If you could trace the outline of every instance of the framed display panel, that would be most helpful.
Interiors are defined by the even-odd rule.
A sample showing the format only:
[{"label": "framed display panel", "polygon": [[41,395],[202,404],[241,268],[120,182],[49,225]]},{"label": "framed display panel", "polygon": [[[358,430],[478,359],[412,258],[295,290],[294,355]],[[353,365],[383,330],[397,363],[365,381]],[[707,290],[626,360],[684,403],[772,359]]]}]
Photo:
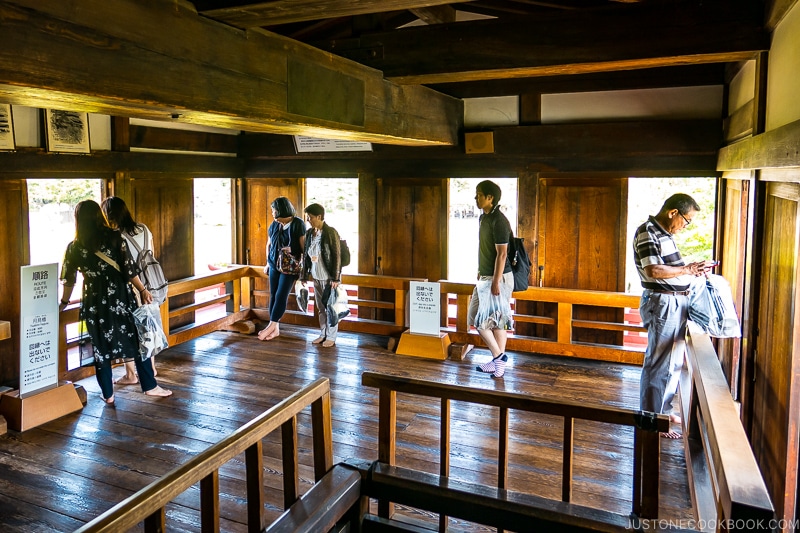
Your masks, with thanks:
[{"label": "framed display panel", "polygon": [[11,111],[11,106],[8,104],[0,104],[0,150],[15,150],[15,145],[14,136],[13,119]]},{"label": "framed display panel", "polygon": [[53,152],[86,153],[90,152],[88,113],[47,109],[45,113],[45,127],[48,151]]}]

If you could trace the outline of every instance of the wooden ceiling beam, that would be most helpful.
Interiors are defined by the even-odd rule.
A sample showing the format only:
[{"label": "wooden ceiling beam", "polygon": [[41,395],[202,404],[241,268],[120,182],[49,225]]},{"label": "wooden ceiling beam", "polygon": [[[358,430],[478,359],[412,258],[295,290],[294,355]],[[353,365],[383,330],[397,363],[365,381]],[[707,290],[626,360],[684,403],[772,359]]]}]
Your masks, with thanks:
[{"label": "wooden ceiling beam", "polygon": [[203,15],[239,28],[251,28],[322,19],[326,18],[359,15],[420,8],[425,8],[462,2],[466,0],[367,0],[353,1],[331,0],[272,0],[272,1],[239,6],[205,9],[199,8],[198,12]]},{"label": "wooden ceiling beam", "polygon": [[142,2],[135,0],[82,0],[80,9],[60,0],[6,0],[0,3],[0,101],[21,105],[198,124],[248,131],[278,133],[406,145],[456,144],[464,110],[461,101],[424,87],[398,85],[384,79],[381,72],[264,30],[242,31],[200,17],[186,3],[169,0]]},{"label": "wooden ceiling beam", "polygon": [[590,73],[684,65],[737,61],[753,58],[758,52],[769,49],[769,36],[762,24],[763,14],[751,4],[733,3],[721,4],[713,1],[701,4],[680,2],[654,5],[640,4],[599,11],[572,11],[550,16],[518,17],[512,20],[482,20],[427,27],[414,27],[362,36],[358,38],[315,43],[319,47],[382,70],[387,78],[399,84],[430,84]]},{"label": "wooden ceiling beam", "polygon": [[440,24],[455,22],[456,16],[456,10],[450,6],[445,5],[411,9],[410,11],[421,20],[429,25]]}]

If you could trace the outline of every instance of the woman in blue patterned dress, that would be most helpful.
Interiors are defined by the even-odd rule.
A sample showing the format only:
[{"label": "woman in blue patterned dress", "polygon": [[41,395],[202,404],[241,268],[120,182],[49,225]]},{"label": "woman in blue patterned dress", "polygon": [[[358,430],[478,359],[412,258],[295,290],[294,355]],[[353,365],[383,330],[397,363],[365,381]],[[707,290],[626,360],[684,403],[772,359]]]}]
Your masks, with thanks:
[{"label": "woman in blue patterned dress", "polygon": [[111,366],[113,359],[134,358],[143,392],[152,396],[168,396],[173,393],[158,386],[150,363],[144,364],[139,355],[139,340],[133,313],[137,306],[131,287],[131,282],[141,292],[144,303],[149,303],[153,299],[138,277],[139,271],[121,235],[110,228],[100,206],[90,199],[79,203],[75,210],[76,237],[67,247],[60,277],[64,286],[60,307],[61,311],[68,303],[75,284],[78,270],[83,274],[83,289],[79,318],[85,324],[93,345],[96,375],[105,403],[114,405],[114,395]]}]

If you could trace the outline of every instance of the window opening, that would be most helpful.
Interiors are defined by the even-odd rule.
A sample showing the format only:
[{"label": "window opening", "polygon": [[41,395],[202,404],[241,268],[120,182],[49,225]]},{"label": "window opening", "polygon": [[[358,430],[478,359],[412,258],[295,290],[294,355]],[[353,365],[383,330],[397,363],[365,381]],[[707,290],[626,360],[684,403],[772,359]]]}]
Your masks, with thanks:
[{"label": "window opening", "polygon": [[[101,203],[103,184],[102,179],[27,179],[28,199],[30,265],[36,265],[57,263],[59,276],[67,246],[75,237],[74,211],[77,204],[84,200],[92,200]],[[71,370],[80,365],[80,357],[77,347],[67,353],[67,368]],[[79,271],[72,294],[72,299],[79,299],[82,292],[83,278]],[[73,340],[79,336],[79,323],[73,323],[66,326],[67,339]]]},{"label": "window opening", "polygon": [[[194,270],[195,275],[207,274],[216,270],[223,269],[231,264],[233,251],[232,234],[231,180],[227,178],[195,178],[193,183],[194,197],[194,255],[195,259]],[[226,307],[224,303],[198,309],[195,313],[195,322],[201,324],[226,316]],[[226,294],[225,285],[221,283],[195,291],[195,303],[201,303]]]},{"label": "window opening", "polygon": [[308,204],[317,203],[325,208],[325,222],[336,229],[342,239],[346,239],[351,255],[350,264],[342,269],[342,273],[353,274],[358,273],[358,237],[359,223],[358,178],[307,178],[306,183],[306,205],[300,206],[295,206],[299,216],[305,218],[303,211]]}]

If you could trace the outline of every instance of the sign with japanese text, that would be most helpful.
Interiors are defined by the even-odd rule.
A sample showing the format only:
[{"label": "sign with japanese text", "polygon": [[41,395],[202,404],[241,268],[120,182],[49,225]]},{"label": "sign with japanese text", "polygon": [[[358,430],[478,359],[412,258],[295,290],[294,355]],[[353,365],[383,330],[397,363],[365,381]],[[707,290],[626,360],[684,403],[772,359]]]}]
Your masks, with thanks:
[{"label": "sign with japanese text", "polygon": [[422,334],[439,336],[440,332],[440,284],[429,282],[410,282],[409,299],[410,317],[410,333],[415,334]]},{"label": "sign with japanese text", "polygon": [[58,327],[59,323],[57,270],[58,264],[52,264],[21,267],[20,352],[20,396],[57,386],[58,382]]}]

